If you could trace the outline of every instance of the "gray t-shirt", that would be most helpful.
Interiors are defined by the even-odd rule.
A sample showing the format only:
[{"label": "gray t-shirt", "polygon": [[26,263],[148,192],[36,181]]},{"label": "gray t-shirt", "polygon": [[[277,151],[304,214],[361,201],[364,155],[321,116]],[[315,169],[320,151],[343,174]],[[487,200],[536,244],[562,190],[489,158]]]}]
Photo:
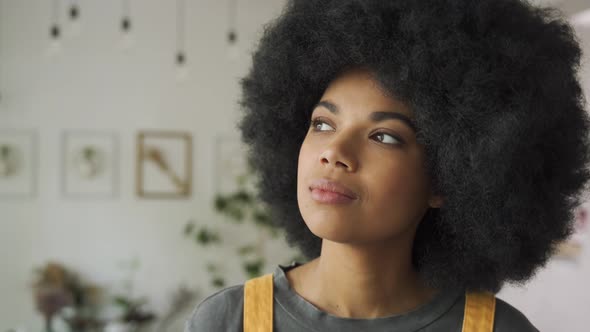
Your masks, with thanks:
[{"label": "gray t-shirt", "polygon": [[[441,291],[429,302],[412,311],[402,314],[372,319],[355,319],[338,317],[322,311],[291,289],[285,274],[290,269],[300,265],[297,261],[288,266],[278,265],[273,275],[274,288],[273,327],[273,332],[327,331],[350,332],[365,331],[369,332],[386,331],[410,331],[439,332],[461,331],[464,313],[465,295],[463,291],[451,290]],[[209,296],[199,303],[185,325],[185,332],[205,332],[216,331],[231,332],[243,332],[243,284],[223,289]],[[494,332],[539,332],[521,312],[507,303],[497,298],[496,305],[494,328]]]}]

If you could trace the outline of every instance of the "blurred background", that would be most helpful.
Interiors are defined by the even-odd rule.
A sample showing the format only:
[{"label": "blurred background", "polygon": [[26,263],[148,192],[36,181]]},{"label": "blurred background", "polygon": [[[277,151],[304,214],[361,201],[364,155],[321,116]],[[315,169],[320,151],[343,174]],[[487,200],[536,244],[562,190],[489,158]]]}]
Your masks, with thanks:
[{"label": "blurred background", "polygon": [[[0,0],[0,332],[77,331],[180,331],[195,305],[216,290],[243,282],[250,277],[273,272],[277,264],[305,261],[298,252],[284,243],[281,232],[271,226],[264,206],[253,199],[254,190],[236,125],[239,118],[239,79],[246,74],[263,25],[279,14],[286,0],[168,0]],[[590,313],[590,234],[585,203],[576,213],[576,233],[528,284],[507,286],[497,295],[519,309],[542,331],[587,331],[587,318]],[[536,0],[536,4],[556,6],[562,10],[576,30],[585,53],[580,75],[586,96],[590,96],[590,2],[586,0]]]}]

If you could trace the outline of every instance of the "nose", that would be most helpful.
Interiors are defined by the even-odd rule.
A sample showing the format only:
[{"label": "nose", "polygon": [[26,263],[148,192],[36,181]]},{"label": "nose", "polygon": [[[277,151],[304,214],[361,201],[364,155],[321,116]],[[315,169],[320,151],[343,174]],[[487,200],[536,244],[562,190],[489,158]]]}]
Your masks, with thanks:
[{"label": "nose", "polygon": [[327,167],[332,167],[339,168],[345,171],[349,172],[353,172],[357,170],[358,166],[358,162],[354,156],[355,155],[351,144],[345,140],[334,139],[322,152],[319,157],[321,164]]}]

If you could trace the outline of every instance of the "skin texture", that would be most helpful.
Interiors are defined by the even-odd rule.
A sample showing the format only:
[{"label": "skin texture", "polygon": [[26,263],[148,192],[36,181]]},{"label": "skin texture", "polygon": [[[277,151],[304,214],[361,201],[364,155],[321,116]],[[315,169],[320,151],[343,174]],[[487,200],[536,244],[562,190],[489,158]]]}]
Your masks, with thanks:
[{"label": "skin texture", "polygon": [[[369,116],[374,112],[398,112],[411,119],[413,115],[405,104],[386,95],[366,70],[356,68],[343,73],[329,85],[320,100],[334,105],[339,109],[334,112],[334,107],[317,104],[311,115],[311,124],[300,150],[298,162],[297,190],[298,204],[305,223],[313,234],[323,239],[320,257],[287,272],[287,277],[295,291],[318,307],[337,316],[353,318],[376,318],[409,311],[428,301],[437,291],[424,285],[412,264],[412,248],[416,230],[428,208],[441,206],[442,198],[431,193],[427,174],[424,165],[424,148],[415,140],[415,131],[402,120],[387,118],[376,122]],[[328,178],[346,186],[356,193],[356,200],[346,204],[327,204],[313,199],[310,188],[313,179]]]}]

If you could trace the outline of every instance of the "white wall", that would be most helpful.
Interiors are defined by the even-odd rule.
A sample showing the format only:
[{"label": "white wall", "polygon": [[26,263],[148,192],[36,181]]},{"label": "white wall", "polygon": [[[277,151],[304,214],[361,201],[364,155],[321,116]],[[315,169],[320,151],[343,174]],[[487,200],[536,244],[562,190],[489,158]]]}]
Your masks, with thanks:
[{"label": "white wall", "polygon": [[[62,52],[56,56],[46,56],[52,2],[41,0],[0,0],[0,94],[0,128],[33,128],[39,132],[39,159],[37,196],[28,200],[0,201],[0,332],[19,325],[35,332],[41,330],[41,321],[34,309],[30,287],[33,267],[54,258],[74,268],[87,278],[101,285],[116,285],[125,275],[117,266],[120,261],[138,257],[142,265],[136,279],[137,291],[150,297],[153,308],[160,312],[166,308],[170,291],[183,281],[191,286],[203,286],[207,279],[202,263],[214,253],[202,250],[181,236],[182,226],[190,218],[224,227],[211,208],[214,174],[212,158],[215,134],[237,135],[234,125],[238,117],[236,102],[239,92],[237,79],[244,75],[250,63],[247,53],[234,62],[227,60],[226,37],[227,1],[187,1],[187,55],[191,73],[186,82],[176,82],[174,68],[174,1],[141,0],[131,2],[135,46],[125,51],[119,47],[120,1],[81,1],[81,35],[63,38]],[[553,261],[523,288],[507,287],[498,295],[523,311],[541,331],[587,331],[586,315],[590,313],[590,291],[586,280],[590,280],[590,249],[587,245],[578,263]],[[188,130],[194,134],[194,191],[191,199],[174,201],[139,200],[134,193],[134,165],[135,135],[138,130],[151,128]],[[104,201],[63,199],[59,193],[60,135],[63,129],[99,129],[114,130],[119,134],[120,172],[119,194],[115,199]],[[239,2],[239,40],[245,53],[254,46],[262,24],[277,15],[285,1],[249,0]],[[242,282],[244,278],[235,258],[227,258],[229,284]],[[276,263],[287,256],[288,250],[280,244],[273,244]],[[585,43],[586,53],[590,53],[590,27],[577,30]],[[589,96],[590,73],[587,56],[582,78]],[[65,13],[66,1],[62,1],[62,24],[68,21]],[[255,236],[250,229],[244,228],[243,238]],[[229,235],[229,241],[239,241],[238,234]],[[212,289],[201,287],[204,295]]]},{"label": "white wall", "polygon": [[[1,0],[0,15],[1,28],[0,73],[2,100],[0,104],[0,128],[28,128],[39,130],[39,158],[37,194],[33,199],[0,201],[0,331],[21,325],[29,331],[41,331],[41,320],[35,310],[29,285],[33,276],[32,269],[52,259],[58,260],[99,285],[116,285],[126,276],[118,263],[137,256],[141,263],[135,286],[138,292],[150,297],[152,308],[160,312],[167,308],[169,293],[182,282],[194,287],[206,285],[208,279],[203,262],[214,253],[202,251],[194,242],[182,237],[184,223],[190,218],[221,227],[226,224],[212,211],[214,134],[238,135],[234,125],[237,119],[238,78],[244,75],[251,61],[247,53],[258,37],[262,24],[279,14],[283,1],[263,0],[238,1],[238,37],[244,54],[237,62],[228,60],[226,42],[228,1],[186,1],[186,43],[190,76],[180,84],[175,77],[175,1],[144,0],[131,2],[132,23],[135,46],[126,51],[119,48],[121,1],[79,1],[81,9],[81,33],[75,37],[64,36],[60,55],[46,56],[52,0]],[[63,129],[85,129],[112,130],[119,134],[120,168],[119,196],[111,200],[65,200],[60,194],[60,135]],[[172,129],[192,132],[194,138],[194,193],[189,200],[146,200],[135,197],[135,135],[139,129]],[[228,284],[243,282],[244,277],[234,254],[227,253]],[[270,262],[282,260],[287,250],[278,245]],[[62,23],[68,22],[66,1],[62,1]],[[256,235],[245,226],[241,238],[252,238]],[[238,234],[223,236],[227,242],[238,241]],[[201,287],[204,295],[212,290]]]}]

